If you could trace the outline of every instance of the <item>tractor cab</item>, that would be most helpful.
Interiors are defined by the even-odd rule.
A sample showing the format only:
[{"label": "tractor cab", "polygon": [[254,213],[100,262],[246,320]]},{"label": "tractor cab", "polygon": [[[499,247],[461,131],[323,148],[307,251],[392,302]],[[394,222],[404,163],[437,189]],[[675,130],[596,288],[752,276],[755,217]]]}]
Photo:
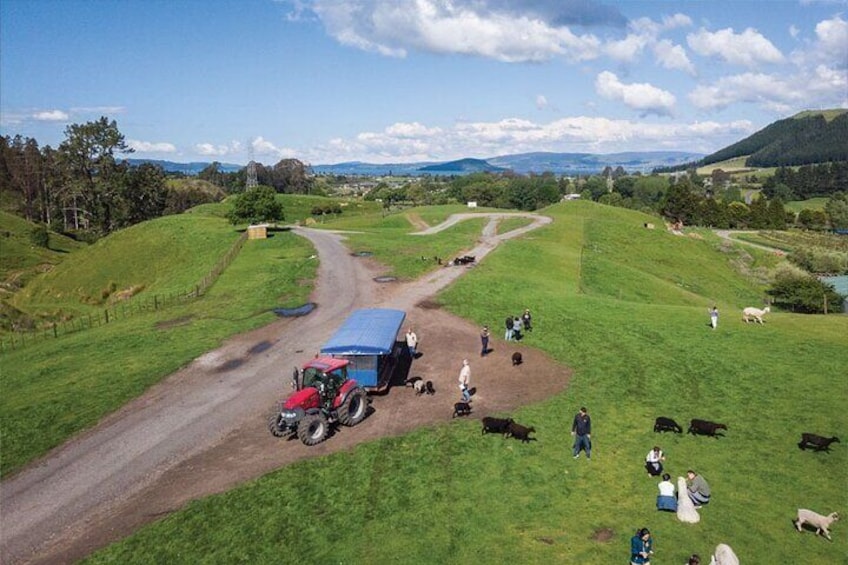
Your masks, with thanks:
[{"label": "tractor cab", "polygon": [[343,383],[348,380],[348,367],[351,361],[344,359],[337,359],[326,357],[318,357],[306,363],[302,369],[294,369],[292,386],[296,390],[312,387],[318,390],[322,397],[332,397],[334,392],[340,389]]}]

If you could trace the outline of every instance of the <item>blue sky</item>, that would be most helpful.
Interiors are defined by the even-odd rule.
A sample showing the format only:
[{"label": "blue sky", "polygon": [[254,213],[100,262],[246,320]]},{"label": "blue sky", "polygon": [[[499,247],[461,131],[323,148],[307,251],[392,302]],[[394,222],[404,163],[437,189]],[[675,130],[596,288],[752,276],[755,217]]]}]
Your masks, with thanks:
[{"label": "blue sky", "polygon": [[710,153],[743,138],[773,122],[806,109],[848,107],[848,0],[714,0],[692,1],[477,0],[1,0],[0,5],[0,134],[33,137],[42,145],[58,146],[68,125],[108,117],[115,120],[138,157],[179,161],[216,161],[245,164],[251,155],[266,165],[290,156],[315,165],[354,161],[392,163],[494,156],[535,151],[610,153],[623,151],[676,150]]}]

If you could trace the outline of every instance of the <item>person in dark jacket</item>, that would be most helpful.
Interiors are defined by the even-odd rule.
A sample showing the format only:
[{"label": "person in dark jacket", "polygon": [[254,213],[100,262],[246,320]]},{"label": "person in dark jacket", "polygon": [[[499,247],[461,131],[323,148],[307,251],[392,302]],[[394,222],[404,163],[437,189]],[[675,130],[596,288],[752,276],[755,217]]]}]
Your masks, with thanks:
[{"label": "person in dark jacket", "polygon": [[532,317],[529,309],[525,309],[524,313],[521,317],[524,329],[528,332],[532,331]]},{"label": "person in dark jacket", "polygon": [[506,332],[505,333],[505,340],[508,341],[512,340],[513,335],[514,321],[512,316],[508,316],[505,321]]},{"label": "person in dark jacket", "polygon": [[575,438],[573,449],[573,455],[575,459],[579,458],[581,449],[585,451],[587,459],[591,459],[591,419],[587,412],[586,407],[581,407],[579,411],[574,418],[571,433]]},{"label": "person in dark jacket", "polygon": [[650,532],[646,527],[636,531],[635,535],[631,539],[631,556],[630,561],[631,565],[650,565],[650,559],[653,552],[652,548],[653,542]]}]

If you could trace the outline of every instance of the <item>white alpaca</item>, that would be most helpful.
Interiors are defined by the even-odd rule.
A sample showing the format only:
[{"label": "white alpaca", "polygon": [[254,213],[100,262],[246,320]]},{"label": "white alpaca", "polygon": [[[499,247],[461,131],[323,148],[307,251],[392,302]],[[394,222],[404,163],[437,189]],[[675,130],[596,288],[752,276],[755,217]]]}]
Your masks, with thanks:
[{"label": "white alpaca", "polygon": [[747,307],[743,309],[743,320],[747,323],[751,321],[751,319],[760,324],[764,323],[763,319],[762,319],[764,315],[770,312],[770,307],[766,306],[764,309],[760,309],[752,307]]},{"label": "white alpaca", "polygon": [[725,544],[718,544],[712,557],[710,565],[739,565],[740,563],[738,558],[730,547]]},{"label": "white alpaca", "polygon": [[688,490],[686,482],[683,477],[678,477],[678,483],[677,487],[678,499],[677,516],[680,521],[690,523],[696,523],[700,521],[700,516],[688,494]]}]

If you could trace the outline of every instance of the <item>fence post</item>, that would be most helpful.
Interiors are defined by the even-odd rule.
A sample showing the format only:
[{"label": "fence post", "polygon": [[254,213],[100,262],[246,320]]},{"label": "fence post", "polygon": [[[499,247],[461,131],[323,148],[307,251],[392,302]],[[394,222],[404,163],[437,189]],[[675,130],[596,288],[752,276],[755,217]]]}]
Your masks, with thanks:
[{"label": "fence post", "polygon": [[57,325],[54,321],[53,326],[53,332],[54,338],[58,338]]},{"label": "fence post", "polygon": [[105,314],[105,323],[108,324],[109,322],[109,312],[107,308],[104,312]]}]

